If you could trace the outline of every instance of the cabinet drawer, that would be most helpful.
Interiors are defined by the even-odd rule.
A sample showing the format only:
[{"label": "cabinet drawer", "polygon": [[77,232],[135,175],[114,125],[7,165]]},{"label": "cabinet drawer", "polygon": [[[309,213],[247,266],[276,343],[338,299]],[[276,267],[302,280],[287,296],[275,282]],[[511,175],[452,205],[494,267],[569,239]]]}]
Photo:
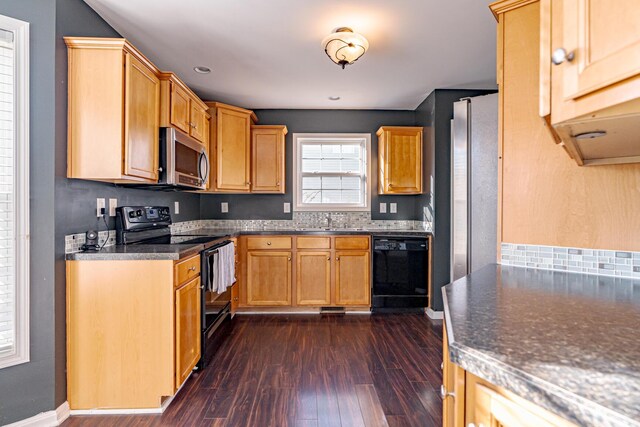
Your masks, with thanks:
[{"label": "cabinet drawer", "polygon": [[247,237],[247,249],[251,250],[262,249],[291,249],[292,247],[291,237]]},{"label": "cabinet drawer", "polygon": [[178,262],[174,267],[175,271],[175,281],[174,285],[178,286],[200,275],[200,256],[196,255],[183,261]]},{"label": "cabinet drawer", "polygon": [[370,238],[367,236],[349,236],[347,237],[335,237],[335,248],[339,250],[348,250],[352,249],[363,250],[369,250],[369,242]]},{"label": "cabinet drawer", "polygon": [[311,237],[305,236],[303,237],[297,237],[296,242],[296,249],[331,249],[331,237]]}]

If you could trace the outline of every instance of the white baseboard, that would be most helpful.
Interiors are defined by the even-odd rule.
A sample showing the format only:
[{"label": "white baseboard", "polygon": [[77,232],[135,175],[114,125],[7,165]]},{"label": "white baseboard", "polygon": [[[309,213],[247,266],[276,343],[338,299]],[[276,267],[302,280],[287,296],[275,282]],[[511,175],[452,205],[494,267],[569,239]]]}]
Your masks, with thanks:
[{"label": "white baseboard", "polygon": [[41,413],[26,419],[21,420],[5,426],[6,427],[47,427],[58,426],[64,422],[69,416],[69,404],[65,401],[62,405],[55,410],[53,410]]},{"label": "white baseboard", "polygon": [[431,319],[434,320],[443,320],[444,318],[444,312],[442,311],[435,311],[430,308],[427,308],[426,311],[427,316]]}]

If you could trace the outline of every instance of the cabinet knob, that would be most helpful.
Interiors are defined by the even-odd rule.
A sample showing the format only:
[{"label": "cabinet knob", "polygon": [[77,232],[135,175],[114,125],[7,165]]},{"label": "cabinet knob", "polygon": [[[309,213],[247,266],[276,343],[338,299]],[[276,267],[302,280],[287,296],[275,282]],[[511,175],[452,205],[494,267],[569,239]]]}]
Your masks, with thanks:
[{"label": "cabinet knob", "polygon": [[234,301],[237,302],[238,301],[238,297],[234,297]]},{"label": "cabinet knob", "polygon": [[566,61],[569,62],[573,61],[575,57],[574,51],[568,52],[563,48],[559,48],[555,50],[554,50],[551,57],[552,63],[555,65],[559,65]]},{"label": "cabinet knob", "polygon": [[449,397],[455,398],[455,393],[451,392],[448,392],[445,386],[443,385],[441,385],[440,390],[440,395],[443,400]]},{"label": "cabinet knob", "polygon": [[267,243],[268,247],[269,246],[272,244],[269,240]]},{"label": "cabinet knob", "polygon": [[193,266],[189,268],[189,271],[196,271],[196,267],[194,266]]},{"label": "cabinet knob", "polygon": [[443,370],[444,368],[444,362],[441,362],[440,369]]},{"label": "cabinet knob", "polygon": [[340,257],[338,257],[340,256],[336,257],[336,261],[340,261]]},{"label": "cabinet knob", "polygon": [[288,257],[288,261],[291,261],[291,257]]},{"label": "cabinet knob", "polygon": [[331,257],[327,257],[327,261],[330,261]]}]

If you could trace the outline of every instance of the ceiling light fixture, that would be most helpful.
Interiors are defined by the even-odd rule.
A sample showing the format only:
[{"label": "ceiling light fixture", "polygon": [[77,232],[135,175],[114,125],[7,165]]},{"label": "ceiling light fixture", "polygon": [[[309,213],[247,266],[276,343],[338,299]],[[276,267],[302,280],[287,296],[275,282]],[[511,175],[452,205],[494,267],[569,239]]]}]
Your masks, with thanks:
[{"label": "ceiling light fixture", "polygon": [[193,68],[196,73],[203,74],[207,74],[211,72],[211,69],[207,67],[203,66],[197,66]]},{"label": "ceiling light fixture", "polygon": [[336,29],[333,33],[323,39],[322,44],[328,57],[335,63],[344,69],[348,65],[352,64],[362,56],[369,49],[369,44],[366,38],[360,34],[354,32],[351,28],[345,27],[341,27]]},{"label": "ceiling light fixture", "polygon": [[332,101],[336,101],[341,99],[341,97],[339,96],[330,96],[328,99]]}]

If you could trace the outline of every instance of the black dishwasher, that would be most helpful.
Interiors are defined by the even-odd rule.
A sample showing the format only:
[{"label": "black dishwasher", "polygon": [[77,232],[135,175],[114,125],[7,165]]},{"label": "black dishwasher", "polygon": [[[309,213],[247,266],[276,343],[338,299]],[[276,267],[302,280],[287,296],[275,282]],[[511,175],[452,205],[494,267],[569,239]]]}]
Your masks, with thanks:
[{"label": "black dishwasher", "polygon": [[373,236],[373,275],[372,310],[380,312],[385,311],[421,311],[428,306],[428,242],[426,238]]}]

